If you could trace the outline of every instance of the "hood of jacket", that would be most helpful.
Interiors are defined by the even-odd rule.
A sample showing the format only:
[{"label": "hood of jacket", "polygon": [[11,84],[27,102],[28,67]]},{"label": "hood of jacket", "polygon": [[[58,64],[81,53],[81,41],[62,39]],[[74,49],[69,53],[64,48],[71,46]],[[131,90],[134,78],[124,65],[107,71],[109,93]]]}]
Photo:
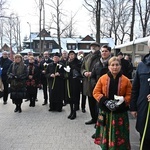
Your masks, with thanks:
[{"label": "hood of jacket", "polygon": [[143,59],[142,60],[142,61],[145,65],[150,66],[150,54],[146,54],[148,55],[145,55]]}]

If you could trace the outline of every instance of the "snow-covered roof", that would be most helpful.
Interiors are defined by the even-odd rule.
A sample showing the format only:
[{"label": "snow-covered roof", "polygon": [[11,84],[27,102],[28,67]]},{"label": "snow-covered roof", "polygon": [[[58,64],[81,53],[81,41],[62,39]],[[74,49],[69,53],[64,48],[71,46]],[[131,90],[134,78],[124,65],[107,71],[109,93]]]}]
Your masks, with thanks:
[{"label": "snow-covered roof", "polygon": [[118,45],[115,46],[116,50],[118,48],[121,48],[129,46],[134,44],[138,44],[142,43],[147,44],[147,43],[150,38],[150,36],[142,38],[140,38],[136,39],[132,41],[128,42]]},{"label": "snow-covered roof", "polygon": [[33,50],[34,49],[25,49],[20,52],[21,54],[30,52],[35,53]]}]

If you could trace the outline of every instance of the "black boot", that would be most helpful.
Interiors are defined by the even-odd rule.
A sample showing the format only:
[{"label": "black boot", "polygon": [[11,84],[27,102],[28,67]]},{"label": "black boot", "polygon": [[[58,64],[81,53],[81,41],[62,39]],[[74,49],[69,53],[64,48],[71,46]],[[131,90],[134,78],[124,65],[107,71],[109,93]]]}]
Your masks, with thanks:
[{"label": "black boot", "polygon": [[70,113],[68,117],[69,120],[73,114],[73,104],[70,104]]},{"label": "black boot", "polygon": [[16,107],[14,111],[15,112],[19,111],[18,110],[18,105],[16,103]]},{"label": "black boot", "polygon": [[35,107],[35,100],[33,100],[32,103],[32,107]]},{"label": "black boot", "polygon": [[70,119],[73,120],[76,118],[76,111],[74,109],[72,116],[71,115]]},{"label": "black boot", "polygon": [[21,113],[22,112],[21,105],[22,104],[18,104],[18,112]]},{"label": "black boot", "polygon": [[74,120],[76,117],[76,109],[77,111],[76,107],[77,108],[75,104],[73,104],[73,113],[71,117],[69,118],[72,120]]},{"label": "black boot", "polygon": [[32,100],[30,100],[29,108],[30,107],[32,107]]}]

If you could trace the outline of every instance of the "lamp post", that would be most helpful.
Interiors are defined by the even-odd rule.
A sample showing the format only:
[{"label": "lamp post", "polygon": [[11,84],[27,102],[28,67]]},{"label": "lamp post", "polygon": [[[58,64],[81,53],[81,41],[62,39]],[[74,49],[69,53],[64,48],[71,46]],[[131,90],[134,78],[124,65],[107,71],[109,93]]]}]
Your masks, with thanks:
[{"label": "lamp post", "polygon": [[30,31],[30,53],[31,51],[31,25],[28,21],[27,24],[29,25]]}]

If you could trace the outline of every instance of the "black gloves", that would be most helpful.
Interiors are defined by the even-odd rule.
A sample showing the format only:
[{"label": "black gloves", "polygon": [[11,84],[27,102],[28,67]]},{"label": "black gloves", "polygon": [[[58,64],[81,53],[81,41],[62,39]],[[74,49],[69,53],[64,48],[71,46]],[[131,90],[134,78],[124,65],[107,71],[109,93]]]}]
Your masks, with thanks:
[{"label": "black gloves", "polygon": [[111,111],[116,112],[123,112],[128,110],[128,107],[126,105],[124,99],[123,102],[118,99],[119,100],[108,100],[108,98],[104,96],[100,99],[100,100],[98,104],[99,108],[102,110],[109,112]]},{"label": "black gloves", "polygon": [[117,109],[118,105],[117,105],[115,100],[106,100],[105,102],[104,100],[104,105],[111,111],[115,111]]}]

